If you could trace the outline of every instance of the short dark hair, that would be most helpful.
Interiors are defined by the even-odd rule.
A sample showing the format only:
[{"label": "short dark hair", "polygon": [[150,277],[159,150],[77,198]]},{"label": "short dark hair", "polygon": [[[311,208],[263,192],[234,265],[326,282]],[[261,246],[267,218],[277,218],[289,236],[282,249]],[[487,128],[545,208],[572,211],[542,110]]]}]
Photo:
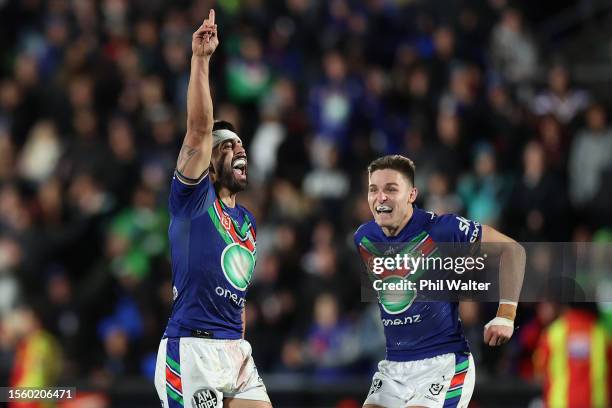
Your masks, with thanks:
[{"label": "short dark hair", "polygon": [[372,173],[377,170],[391,169],[399,172],[406,177],[412,186],[414,186],[415,168],[414,162],[410,159],[401,155],[388,155],[379,158],[371,162],[368,167],[368,173],[371,177]]},{"label": "short dark hair", "polygon": [[224,120],[215,120],[213,124],[213,128],[212,131],[220,130],[225,129],[229,130],[237,134],[236,128],[229,122]]}]

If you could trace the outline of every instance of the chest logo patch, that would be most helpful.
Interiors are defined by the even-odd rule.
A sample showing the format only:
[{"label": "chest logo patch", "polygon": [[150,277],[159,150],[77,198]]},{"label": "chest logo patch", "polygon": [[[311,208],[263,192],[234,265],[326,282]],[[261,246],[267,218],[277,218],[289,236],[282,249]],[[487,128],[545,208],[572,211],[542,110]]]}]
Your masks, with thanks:
[{"label": "chest logo patch", "polygon": [[231,226],[231,221],[230,217],[225,214],[223,214],[221,222],[224,228],[228,231],[230,230]]},{"label": "chest logo patch", "polygon": [[236,243],[234,243],[227,246],[224,250],[221,257],[221,265],[225,276],[229,283],[236,289],[243,291],[247,288],[252,278],[255,264],[255,260],[253,254],[247,249]]},{"label": "chest logo patch", "polygon": [[[416,297],[416,290],[407,289],[383,290],[379,291],[379,300],[382,307],[388,314],[397,314],[402,313],[408,309],[413,303]],[[383,283],[394,283],[399,287],[407,284],[404,276],[398,275],[391,275],[383,278]]]}]

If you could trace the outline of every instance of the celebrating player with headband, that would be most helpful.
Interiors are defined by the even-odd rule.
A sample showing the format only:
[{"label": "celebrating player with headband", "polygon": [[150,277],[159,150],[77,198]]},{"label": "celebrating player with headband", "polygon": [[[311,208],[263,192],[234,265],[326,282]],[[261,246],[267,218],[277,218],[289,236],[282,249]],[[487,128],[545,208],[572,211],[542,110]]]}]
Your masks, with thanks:
[{"label": "celebrating player with headband", "polygon": [[236,203],[236,194],[246,188],[248,163],[246,153],[241,140],[229,122],[213,120],[213,109],[209,83],[209,59],[219,44],[214,9],[192,37],[191,73],[187,98],[187,132],[179,155],[170,193],[169,208],[171,219],[169,234],[172,261],[174,301],[170,318],[159,348],[155,377],[155,385],[163,408],[191,407],[270,408],[271,404],[265,387],[254,364],[249,343],[243,339],[245,318],[244,313],[246,291],[252,278],[256,257],[256,227],[253,214]]}]

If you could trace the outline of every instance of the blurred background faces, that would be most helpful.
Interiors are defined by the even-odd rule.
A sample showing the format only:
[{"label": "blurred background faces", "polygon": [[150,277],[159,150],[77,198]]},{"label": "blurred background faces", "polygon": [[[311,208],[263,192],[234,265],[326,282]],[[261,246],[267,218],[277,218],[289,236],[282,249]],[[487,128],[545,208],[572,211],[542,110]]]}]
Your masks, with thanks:
[{"label": "blurred background faces", "polygon": [[[535,2],[503,0],[329,0],[98,0],[0,0],[0,384],[15,386],[73,385],[79,387],[79,400],[55,405],[60,408],[158,407],[152,382],[157,348],[171,308],[172,294],[168,244],[168,189],[184,133],[191,35],[212,6],[216,8],[221,44],[211,61],[211,79],[216,117],[235,124],[250,157],[250,188],[238,198],[258,219],[258,261],[247,304],[247,337],[275,407],[361,407],[377,362],[384,357],[384,339],[376,305],[360,302],[360,263],[350,239],[356,227],[371,217],[366,201],[366,165],[382,154],[401,153],[415,160],[418,206],[441,213],[453,212],[494,226],[519,241],[612,241],[612,64],[612,3],[606,0]],[[569,306],[543,302],[519,305],[518,330],[509,344],[497,350],[482,346],[482,327],[495,314],[496,304],[462,303],[461,316],[477,365],[477,382],[472,407],[537,406],[546,369],[548,330]],[[606,336],[612,335],[612,308],[604,303],[589,311],[572,313],[571,322],[599,314]]]}]

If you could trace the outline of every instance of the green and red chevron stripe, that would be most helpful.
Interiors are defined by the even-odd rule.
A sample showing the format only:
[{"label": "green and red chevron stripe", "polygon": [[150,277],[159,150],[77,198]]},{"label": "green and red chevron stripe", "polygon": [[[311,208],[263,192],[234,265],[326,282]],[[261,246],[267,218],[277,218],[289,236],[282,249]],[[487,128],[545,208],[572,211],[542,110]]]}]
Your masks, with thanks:
[{"label": "green and red chevron stripe", "polygon": [[469,358],[466,356],[461,356],[460,361],[456,364],[455,369],[455,373],[452,379],[447,392],[445,398],[444,408],[452,408],[456,407],[459,402],[461,398],[462,392],[463,387],[468,370],[469,366]]},{"label": "green and red chevron stripe", "polygon": [[184,405],[183,398],[182,382],[181,378],[180,369],[180,365],[169,356],[166,356],[166,391],[169,398],[170,398],[182,406]]},{"label": "green and red chevron stripe", "polygon": [[256,238],[255,231],[247,215],[245,215],[243,223],[241,227],[238,227],[237,223],[230,217],[224,209],[223,203],[218,199],[216,199],[212,206],[209,208],[208,213],[218,232],[227,244],[236,243],[244,247],[254,254],[255,250],[255,240]]},{"label": "green and red chevron stripe", "polygon": [[[397,253],[400,255],[409,254],[415,257],[421,256],[426,257],[433,256],[437,252],[437,248],[436,244],[427,232],[423,231],[407,243],[389,244],[392,245],[406,245]],[[373,257],[383,257],[392,255],[386,255],[373,243],[367,237],[363,237],[360,242],[359,248],[359,252],[363,260],[370,270],[373,264]],[[377,276],[383,279],[389,276],[406,276],[411,271],[402,269],[400,270],[396,269],[394,270],[387,270]],[[416,278],[423,274],[423,270],[421,269],[411,273],[412,277]]]}]

